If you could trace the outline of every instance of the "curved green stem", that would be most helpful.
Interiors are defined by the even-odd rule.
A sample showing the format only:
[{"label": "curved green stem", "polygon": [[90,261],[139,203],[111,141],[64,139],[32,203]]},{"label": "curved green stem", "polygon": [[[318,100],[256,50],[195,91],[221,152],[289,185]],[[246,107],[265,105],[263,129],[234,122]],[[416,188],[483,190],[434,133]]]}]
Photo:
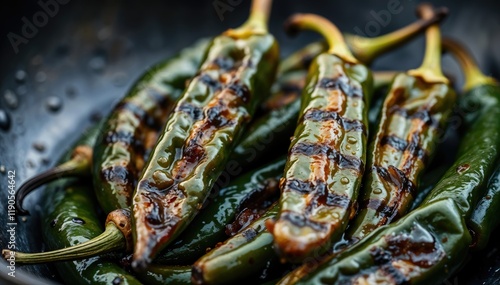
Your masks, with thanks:
[{"label": "curved green stem", "polygon": [[318,32],[326,39],[329,48],[328,52],[338,56],[344,60],[353,63],[358,63],[359,61],[353,56],[344,39],[343,35],[335,25],[325,18],[314,14],[295,14],[288,19],[285,27],[288,33],[294,34],[299,30],[305,30],[303,29],[312,30]]},{"label": "curved green stem", "polygon": [[[441,68],[441,34],[438,24],[433,24],[426,30],[426,49],[424,59],[422,65],[418,68],[408,72],[409,75],[421,77],[425,81],[431,83],[449,83],[448,79],[443,74]],[[435,16],[436,12],[430,4],[422,4],[418,6],[419,16],[424,19],[429,19]]]},{"label": "curved green stem", "polygon": [[244,38],[256,34],[266,34],[268,31],[267,25],[271,9],[272,4],[272,0],[253,0],[251,8],[250,15],[246,22],[238,28],[228,30],[225,34],[232,37],[239,38]]},{"label": "curved green stem", "polygon": [[374,90],[390,85],[390,84],[394,78],[397,74],[401,73],[401,71],[373,71]]},{"label": "curved green stem", "polygon": [[29,215],[29,212],[22,207],[22,204],[27,195],[39,187],[49,182],[65,177],[70,177],[90,175],[91,158],[84,155],[79,155],[77,154],[70,160],[53,168],[39,174],[31,178],[21,185],[21,186],[16,193],[15,204],[16,210],[19,215]]},{"label": "curved green stem", "polygon": [[[104,232],[96,238],[74,246],[52,251],[37,253],[31,253],[15,252],[15,258],[17,263],[30,264],[34,264],[51,262],[75,260],[91,257],[126,248],[126,241],[122,233],[114,223],[108,223]],[[2,252],[3,257],[6,258],[11,255],[11,251],[4,249]]]},{"label": "curved green stem", "polygon": [[463,45],[456,41],[448,38],[442,40],[442,45],[445,50],[451,53],[456,58],[460,65],[464,73],[465,81],[463,88],[466,92],[478,86],[487,84],[496,85],[497,81],[493,78],[485,75],[480,69],[475,61],[472,56]]},{"label": "curved green stem", "polygon": [[421,19],[413,23],[402,28],[387,34],[373,38],[369,38],[356,35],[348,34],[345,35],[345,39],[349,47],[357,59],[366,64],[370,64],[376,57],[407,42],[418,34],[423,32],[430,26],[441,22],[447,15],[447,9],[439,9],[433,16],[427,19]]}]

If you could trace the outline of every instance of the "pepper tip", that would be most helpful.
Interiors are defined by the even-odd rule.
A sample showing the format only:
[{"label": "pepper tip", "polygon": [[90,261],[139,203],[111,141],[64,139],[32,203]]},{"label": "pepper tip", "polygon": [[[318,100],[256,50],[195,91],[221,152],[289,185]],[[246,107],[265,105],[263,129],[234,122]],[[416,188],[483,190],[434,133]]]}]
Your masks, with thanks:
[{"label": "pepper tip", "polygon": [[302,14],[295,14],[291,16],[284,22],[284,28],[285,32],[288,36],[293,37],[297,36],[299,34],[300,30],[297,24],[296,20],[299,16],[300,18]]}]

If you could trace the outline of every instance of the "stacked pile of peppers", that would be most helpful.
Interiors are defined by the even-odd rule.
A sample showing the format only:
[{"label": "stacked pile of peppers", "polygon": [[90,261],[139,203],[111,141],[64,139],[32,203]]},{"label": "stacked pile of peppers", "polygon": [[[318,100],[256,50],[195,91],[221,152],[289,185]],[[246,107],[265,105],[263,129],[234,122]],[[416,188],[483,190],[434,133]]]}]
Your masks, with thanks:
[{"label": "stacked pile of peppers", "polygon": [[[455,272],[466,262],[469,251],[483,249],[498,222],[495,215],[500,209],[500,123],[500,88],[496,81],[481,72],[463,46],[450,39],[442,40],[438,25],[448,12],[422,3],[418,8],[420,20],[392,33],[373,39],[343,34],[325,18],[310,14],[294,14],[285,25],[288,33],[309,29],[320,33],[326,41],[312,43],[280,62],[278,43],[267,29],[271,0],[253,0],[249,19],[239,28],[229,30],[210,40],[201,40],[172,58],[156,65],[140,78],[106,118],[83,135],[62,159],[59,165],[26,181],[17,193],[16,206],[20,214],[29,214],[22,206],[23,199],[39,186],[46,184],[41,216],[46,252],[28,253],[3,250],[4,258],[15,254],[17,262],[26,264],[54,262],[64,282],[82,284],[231,284],[238,282],[277,284],[419,284],[440,282]],[[456,159],[418,206],[410,212],[416,196],[430,186],[423,175],[428,168],[452,110],[460,110],[463,117],[462,137]],[[426,50],[422,66],[404,73],[372,72],[367,66],[376,58],[424,32],[426,36]],[[465,74],[464,94],[458,100],[440,65],[442,48],[456,57]],[[386,96],[378,94],[379,86],[389,86]]]}]

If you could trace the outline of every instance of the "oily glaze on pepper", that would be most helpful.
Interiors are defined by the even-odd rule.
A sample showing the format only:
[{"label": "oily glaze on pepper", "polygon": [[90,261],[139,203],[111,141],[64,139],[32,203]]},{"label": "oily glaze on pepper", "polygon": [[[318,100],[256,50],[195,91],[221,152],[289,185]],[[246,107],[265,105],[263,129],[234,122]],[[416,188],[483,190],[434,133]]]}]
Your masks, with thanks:
[{"label": "oily glaze on pepper", "polygon": [[303,95],[299,122],[290,146],[288,159],[280,186],[282,194],[280,201],[281,208],[278,219],[274,222],[268,222],[269,231],[273,234],[275,247],[281,256],[292,261],[300,260],[311,254],[340,236],[348,219],[361,182],[365,160],[367,128],[367,105],[370,99],[372,84],[372,76],[370,71],[353,57],[345,45],[341,35],[331,23],[319,16],[305,14],[291,17],[289,28],[312,28],[327,37],[331,50],[316,57],[311,66]]},{"label": "oily glaze on pepper", "polygon": [[159,129],[163,127],[165,121],[185,86],[185,82],[194,75],[201,61],[203,54],[209,43],[207,40],[202,40],[191,48],[182,51],[179,56],[172,58],[154,66],[137,81],[126,95],[104,121],[98,141],[94,147],[93,162],[93,179],[97,198],[101,207],[108,213],[116,209],[125,208],[130,206],[137,177],[144,166],[144,158],[156,141]]},{"label": "oily glaze on pepper", "polygon": [[[427,30],[427,50],[422,66],[418,69],[399,74],[395,77],[382,109],[381,119],[369,153],[369,161],[366,178],[360,199],[359,211],[350,228],[348,236],[355,241],[361,239],[376,228],[394,221],[404,215],[411,205],[416,193],[416,189],[423,169],[428,165],[447,119],[453,108],[456,96],[447,79],[442,75],[440,65],[440,53],[441,48],[439,28],[436,23]],[[431,10],[423,18],[432,18],[436,12]]]},{"label": "oily glaze on pepper", "polygon": [[248,22],[238,29],[227,31],[213,40],[200,69],[178,101],[174,110],[140,179],[134,195],[133,204],[133,218],[135,247],[132,266],[136,268],[145,268],[156,254],[176,237],[194,217],[204,202],[211,188],[223,169],[235,142],[241,134],[244,125],[249,121],[256,107],[267,93],[275,74],[278,58],[278,46],[275,40],[267,31],[266,24],[271,2],[266,0],[254,0],[252,8],[252,13]]},{"label": "oily glaze on pepper", "polygon": [[[459,269],[467,259],[468,252],[475,243],[467,226],[476,211],[478,202],[484,194],[488,179],[497,166],[496,162],[500,155],[500,125],[497,120],[500,115],[500,86],[492,79],[482,74],[465,50],[454,43],[452,48],[444,46],[459,58],[466,77],[465,95],[460,101],[469,101],[474,108],[465,116],[466,133],[460,144],[456,161],[447,171],[428,196],[417,209],[393,224],[380,227],[358,243],[337,255],[333,255],[318,265],[303,266],[299,275],[297,270],[282,280],[279,284],[363,284],[367,283],[394,284],[439,284]],[[484,204],[486,212],[493,213],[499,210],[490,207],[498,207],[497,202],[489,205]],[[490,221],[486,219],[485,224],[488,228]],[[480,238],[487,239],[488,235]],[[487,229],[484,234],[490,233]],[[466,57],[466,63],[462,62]]]},{"label": "oily glaze on pepper", "polygon": [[[92,194],[92,187],[82,179],[70,178],[63,178],[49,184],[43,197],[41,216],[42,226],[42,236],[46,245],[49,250],[77,245],[98,236],[102,231],[101,222],[96,210],[96,204]],[[90,258],[59,263],[55,266],[63,281],[70,284],[141,284],[138,280],[116,264],[101,257]],[[63,157],[62,162],[70,161],[71,154],[79,146],[86,145],[95,140],[98,128],[93,128],[79,140],[74,148]],[[4,257],[9,255],[9,251],[3,251]]]}]

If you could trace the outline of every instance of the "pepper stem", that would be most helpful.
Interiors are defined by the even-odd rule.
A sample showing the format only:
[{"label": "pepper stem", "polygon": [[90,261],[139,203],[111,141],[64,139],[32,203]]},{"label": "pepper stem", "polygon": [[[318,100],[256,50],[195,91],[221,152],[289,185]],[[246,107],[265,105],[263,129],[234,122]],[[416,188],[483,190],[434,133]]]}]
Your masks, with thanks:
[{"label": "pepper stem", "polygon": [[64,177],[81,176],[90,174],[91,157],[91,150],[87,151],[85,146],[77,148],[72,159],[66,162],[46,171],[35,176],[26,181],[19,189],[16,193],[16,201],[15,205],[18,215],[29,215],[29,211],[26,210],[21,206],[26,196],[37,188],[47,183]]},{"label": "pepper stem", "polygon": [[397,74],[402,73],[401,71],[373,71],[373,75],[374,87],[373,85],[374,90],[376,90],[389,85]]},{"label": "pepper stem", "polygon": [[465,79],[465,82],[463,87],[464,91],[468,91],[478,86],[487,84],[496,85],[497,81],[493,78],[485,75],[480,69],[475,61],[472,56],[463,45],[456,41],[448,38],[442,40],[442,45],[445,50],[452,53],[453,55],[458,61],[463,71]]},{"label": "pepper stem", "polygon": [[344,60],[353,63],[359,63],[359,61],[353,56],[346,43],[342,34],[336,26],[324,17],[312,14],[295,14],[288,19],[285,25],[286,32],[292,34],[299,32],[297,31],[306,29],[315,31],[321,34],[326,40],[329,48],[328,53],[338,56]]},{"label": "pepper stem", "polygon": [[244,24],[238,28],[234,29],[230,29],[224,33],[225,35],[236,38],[243,38],[247,37],[251,35],[260,34],[266,34],[268,31],[267,25],[271,9],[272,4],[272,0],[253,0],[250,12],[250,16]]},{"label": "pepper stem", "polygon": [[397,47],[400,46],[424,31],[430,26],[441,22],[447,15],[447,10],[444,8],[439,8],[429,19],[421,19],[393,32],[373,38],[369,38],[356,35],[348,34],[345,35],[346,42],[356,58],[366,64],[370,64],[376,57]]},{"label": "pepper stem", "polygon": [[[34,264],[61,261],[67,261],[87,258],[122,249],[124,249],[126,245],[125,239],[122,233],[114,223],[108,223],[104,232],[100,235],[93,239],[77,245],[57,250],[39,253],[33,253],[13,252],[17,263],[30,264]],[[2,256],[6,259],[12,255],[12,251],[4,249],[2,252]]]},{"label": "pepper stem", "polygon": [[[431,83],[443,83],[448,84],[449,82],[447,78],[443,74],[441,68],[441,34],[438,24],[432,24],[426,31],[426,49],[424,59],[422,64],[419,68],[408,71],[409,75],[421,77],[425,81]],[[420,4],[417,8],[417,12],[422,19],[430,19],[435,16],[436,12],[432,6],[432,5],[426,3],[424,4]]]}]

